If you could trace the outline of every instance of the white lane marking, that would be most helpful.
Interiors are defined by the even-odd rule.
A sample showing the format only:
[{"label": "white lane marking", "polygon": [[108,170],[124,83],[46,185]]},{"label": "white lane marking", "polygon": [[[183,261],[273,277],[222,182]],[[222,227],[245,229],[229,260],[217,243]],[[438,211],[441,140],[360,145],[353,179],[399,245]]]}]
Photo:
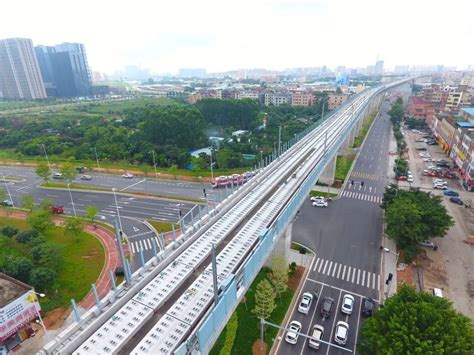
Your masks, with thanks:
[{"label": "white lane marking", "polygon": [[372,284],[372,288],[375,289],[375,281],[376,277],[375,273],[373,273]]},{"label": "white lane marking", "polygon": [[134,244],[136,244],[132,242],[131,245],[131,250],[133,254],[135,253]]},{"label": "white lane marking", "polygon": [[[309,278],[306,279],[306,280],[314,283],[330,287],[333,289],[334,289],[347,292],[359,297],[364,298],[368,297],[357,293],[340,288],[339,288],[335,286],[331,286],[328,284]],[[374,302],[379,303],[379,301],[378,300],[374,300]],[[295,307],[296,305],[299,302],[295,302]],[[291,321],[290,319],[289,321]]]},{"label": "white lane marking", "polygon": [[354,283],[355,279],[356,272],[356,268],[353,268],[352,277],[351,282]]},{"label": "white lane marking", "polygon": [[328,267],[327,274],[329,277],[333,263],[333,261],[331,261]]},{"label": "white lane marking", "polygon": [[377,277],[377,290],[380,290],[380,274],[378,274]]},{"label": "white lane marking", "polygon": [[362,271],[362,276],[361,285],[364,286],[365,280],[365,270]]},{"label": "white lane marking", "polygon": [[144,180],[141,180],[124,188],[119,190],[120,191],[124,191],[134,186],[146,181],[146,179],[142,179]]},{"label": "white lane marking", "polygon": [[342,264],[339,264],[337,275],[336,277],[339,278],[342,266]]},{"label": "white lane marking", "polygon": [[318,258],[316,261],[316,262],[314,266],[313,271],[317,271],[316,270],[320,260],[322,259]]},{"label": "white lane marking", "polygon": [[341,278],[343,281],[344,279],[345,274],[346,270],[346,265],[343,266],[343,270]]},{"label": "white lane marking", "polygon": [[151,244],[150,239],[147,239],[145,240],[148,245],[148,249],[151,249],[152,248]]},{"label": "white lane marking", "polygon": [[352,267],[348,266],[348,270],[346,282],[347,280],[349,283],[350,279],[351,271],[351,268]]},{"label": "white lane marking", "polygon": [[324,267],[322,273],[325,274],[325,271],[329,261],[327,259],[324,265]]},{"label": "white lane marking", "polygon": [[338,263],[335,263],[333,271],[331,276],[334,277],[335,275]]},{"label": "white lane marking", "polygon": [[318,269],[318,273],[320,273],[324,262],[324,259],[321,259],[321,264],[320,264]]}]

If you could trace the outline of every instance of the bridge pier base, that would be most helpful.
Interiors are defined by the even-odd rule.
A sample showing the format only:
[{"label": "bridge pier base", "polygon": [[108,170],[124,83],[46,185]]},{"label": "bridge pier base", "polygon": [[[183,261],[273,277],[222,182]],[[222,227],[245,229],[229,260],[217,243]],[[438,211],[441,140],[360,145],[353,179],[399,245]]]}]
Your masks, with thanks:
[{"label": "bridge pier base", "polygon": [[280,235],[272,250],[270,255],[266,261],[264,266],[271,268],[273,261],[275,257],[283,257],[288,265],[289,264],[292,235],[292,229],[293,223],[290,223],[286,228],[284,232]]},{"label": "bridge pier base", "polygon": [[[324,169],[320,177],[319,178],[319,182],[330,185],[334,184],[336,168],[336,160],[337,156],[336,156],[332,159],[331,159]],[[346,144],[343,145],[346,146]]]}]

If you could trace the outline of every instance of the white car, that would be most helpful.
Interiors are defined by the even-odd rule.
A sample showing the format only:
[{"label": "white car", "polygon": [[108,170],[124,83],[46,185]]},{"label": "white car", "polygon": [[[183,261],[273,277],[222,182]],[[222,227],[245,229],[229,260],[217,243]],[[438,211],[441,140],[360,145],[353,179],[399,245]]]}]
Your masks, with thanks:
[{"label": "white car", "polygon": [[317,200],[312,203],[313,206],[318,207],[328,207],[328,202],[323,200]]},{"label": "white car", "polygon": [[346,294],[345,296],[344,294],[343,301],[341,307],[341,312],[348,315],[352,314],[355,300],[353,296],[348,294]]},{"label": "white car", "polygon": [[334,338],[335,342],[339,344],[340,345],[346,345],[348,337],[349,326],[346,322],[342,321],[338,321],[336,325],[335,335]]},{"label": "white car", "polygon": [[299,305],[298,310],[299,312],[307,315],[310,309],[313,298],[313,296],[311,293],[307,292],[306,291],[303,295]]},{"label": "white car", "polygon": [[81,175],[80,179],[83,180],[91,180],[92,178],[92,176],[90,175]]},{"label": "white car", "polygon": [[129,173],[125,173],[121,176],[124,178],[128,178],[127,179],[135,177],[132,175],[134,174]]},{"label": "white car", "polygon": [[417,243],[421,246],[433,248],[435,247],[435,245],[432,241],[428,240],[424,240]]},{"label": "white car", "polygon": [[433,178],[433,183],[436,184],[447,185],[447,181],[440,179],[435,178],[434,180]]},{"label": "white car", "polygon": [[324,327],[320,325],[314,325],[313,328],[311,336],[308,343],[308,346],[314,349],[319,349],[320,347],[321,341],[323,337],[324,333]]},{"label": "white car", "polygon": [[447,189],[447,186],[443,184],[439,184],[435,183],[433,186],[434,189],[438,189],[445,190]]},{"label": "white car", "polygon": [[289,324],[287,333],[285,337],[285,341],[290,344],[296,344],[299,336],[299,333],[302,327],[301,323],[297,321],[293,321]]},{"label": "white car", "polygon": [[54,179],[62,179],[63,177],[64,176],[60,173],[56,172],[55,173],[54,172],[52,176],[53,178]]},{"label": "white car", "polygon": [[324,197],[320,196],[311,196],[310,200],[314,202],[317,201],[324,201]]},{"label": "white car", "polygon": [[413,177],[408,177],[407,180],[408,183],[413,183],[414,181]]},{"label": "white car", "polygon": [[430,162],[433,160],[431,158],[427,157],[422,159],[424,160],[422,161],[426,162]]}]

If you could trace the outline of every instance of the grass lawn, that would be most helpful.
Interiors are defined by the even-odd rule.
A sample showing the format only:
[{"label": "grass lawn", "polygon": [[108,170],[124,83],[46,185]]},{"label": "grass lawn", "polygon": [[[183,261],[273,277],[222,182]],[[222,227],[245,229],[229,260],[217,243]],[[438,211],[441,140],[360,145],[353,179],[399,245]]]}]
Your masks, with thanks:
[{"label": "grass lawn", "polygon": [[361,146],[366,135],[375,117],[375,113],[371,113],[368,119],[363,125],[357,137],[355,137],[353,145],[354,148],[357,148]]},{"label": "grass lawn", "polygon": [[310,192],[310,197],[316,196],[329,197],[336,197],[337,195],[336,193],[326,192],[313,190],[311,191]]},{"label": "grass lawn", "polygon": [[[172,229],[173,224],[171,223],[163,222],[152,220],[147,220],[147,222],[151,224],[156,230],[159,233],[171,231]],[[174,224],[176,230],[180,229],[178,224]]]},{"label": "grass lawn", "polygon": [[[92,284],[96,281],[104,265],[104,250],[99,240],[86,233],[82,233],[77,240],[73,237],[64,235],[64,228],[58,227],[54,227],[45,234],[48,243],[53,244],[59,247],[64,260],[56,280],[56,284],[46,292],[47,297],[41,299],[41,303],[42,309],[46,312],[58,307],[69,307],[71,298],[74,298],[77,302],[81,301],[90,289]],[[6,255],[21,255],[30,258],[29,249],[28,245],[17,243],[14,238],[8,238],[4,236],[0,236],[0,262]],[[7,225],[23,230],[30,229],[25,220],[4,217],[0,217],[0,228]]]},{"label": "grass lawn", "polygon": [[335,179],[338,180],[345,181],[345,180],[354,160],[355,157],[352,155],[347,157],[343,156],[337,156],[336,165]]},{"label": "grass lawn", "polygon": [[[259,339],[260,335],[260,321],[252,312],[255,305],[255,292],[257,285],[262,279],[266,278],[270,270],[264,267],[258,274],[254,281],[246,293],[243,303],[239,304],[236,310],[238,317],[238,327],[236,336],[232,347],[231,354],[236,354],[240,355],[247,354],[252,354],[252,347],[255,341]],[[281,295],[281,302],[277,295],[276,302],[277,307],[274,311],[268,321],[278,324],[281,324],[291,302],[294,292],[289,289]],[[227,325],[220,335],[210,353],[212,355],[216,355],[220,354],[221,349],[225,341]],[[267,327],[265,335],[265,340],[268,345],[267,351],[268,353],[279,329],[271,327]]]}]

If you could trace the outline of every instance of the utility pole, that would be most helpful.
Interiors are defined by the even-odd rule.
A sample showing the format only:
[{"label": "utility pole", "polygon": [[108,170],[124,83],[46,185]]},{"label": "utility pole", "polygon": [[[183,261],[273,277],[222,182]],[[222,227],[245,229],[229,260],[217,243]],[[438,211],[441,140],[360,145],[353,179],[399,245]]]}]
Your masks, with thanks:
[{"label": "utility pole", "polygon": [[48,168],[51,170],[49,159],[46,151],[45,146],[46,145],[42,144],[41,145],[43,148],[46,160],[47,160]]},{"label": "utility pole", "polygon": [[214,298],[214,307],[216,307],[218,303],[219,298],[218,297],[218,292],[217,273],[216,253],[216,252],[214,243],[211,247],[212,257],[212,270],[213,278]]},{"label": "utility pole", "polygon": [[155,174],[155,178],[157,178],[157,173],[156,164],[155,157],[155,153],[152,149],[151,153],[152,151],[153,162]]},{"label": "utility pole", "polygon": [[213,167],[212,152],[212,147],[210,147],[210,163],[211,173],[211,177],[212,181],[214,179],[213,174]]},{"label": "utility pole", "polygon": [[96,147],[94,147],[95,155],[98,168],[99,172],[101,172],[101,170],[100,166],[97,152]]},{"label": "utility pole", "polygon": [[282,128],[280,124],[279,129],[278,144],[278,158],[280,157],[281,153],[281,130]]}]

